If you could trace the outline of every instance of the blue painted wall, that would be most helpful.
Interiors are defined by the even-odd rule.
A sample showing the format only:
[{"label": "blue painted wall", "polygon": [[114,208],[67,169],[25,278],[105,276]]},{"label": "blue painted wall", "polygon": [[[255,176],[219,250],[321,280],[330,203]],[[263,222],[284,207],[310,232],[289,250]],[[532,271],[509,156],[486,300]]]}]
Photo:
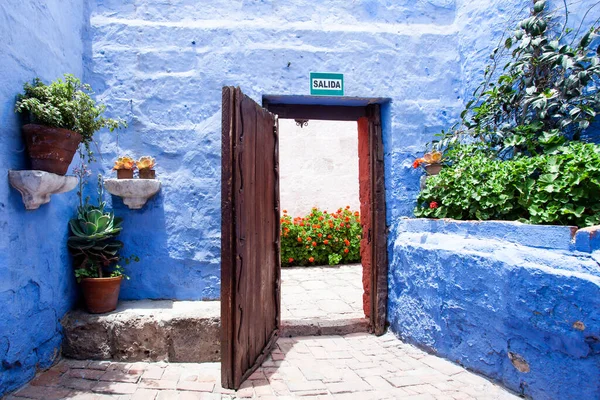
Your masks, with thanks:
[{"label": "blue painted wall", "polygon": [[[545,227],[506,222],[450,222],[446,221],[403,219],[395,228],[389,248],[390,256],[388,318],[392,329],[399,337],[498,381],[517,392],[536,399],[600,399],[600,234],[600,228],[575,231],[568,227]],[[510,359],[524,360],[529,372],[520,372]]]},{"label": "blue painted wall", "polygon": [[77,202],[75,192],[53,196],[51,203],[41,206],[39,210],[26,212],[19,193],[10,187],[6,177],[8,169],[26,169],[23,143],[20,131],[20,124],[13,108],[16,96],[22,89],[23,83],[38,76],[47,82],[70,72],[82,77],[83,69],[82,58],[83,48],[82,33],[84,18],[82,2],[73,0],[29,1],[5,0],[0,3],[0,158],[0,170],[3,176],[0,186],[0,340],[0,395],[17,387],[33,377],[37,368],[48,367],[60,353],[61,331],[59,320],[74,302],[75,284],[66,247],[67,224]]},{"label": "blue painted wall", "polygon": [[306,0],[250,1],[210,0],[199,5],[195,0],[160,2],[150,0],[120,1],[93,1],[89,31],[86,36],[86,78],[110,107],[111,114],[128,118],[130,127],[119,135],[118,145],[109,134],[99,136],[104,159],[99,168],[109,174],[112,161],[120,153],[156,156],[158,163],[157,173],[164,185],[159,196],[140,211],[127,210],[118,199],[113,199],[116,213],[125,218],[124,240],[127,252],[138,254],[143,260],[129,269],[132,279],[123,285],[123,298],[218,299],[220,283],[220,154],[221,88],[225,85],[238,85],[250,96],[260,103],[263,95],[308,95],[310,71],[339,71],[345,74],[346,96],[389,97],[393,102],[384,108],[384,128],[389,199],[395,199],[389,213],[396,216],[411,214],[418,186],[418,177],[409,166],[422,149],[421,145],[454,119],[463,103],[459,97],[460,71],[454,0],[404,1],[360,1],[330,0],[315,2]]}]

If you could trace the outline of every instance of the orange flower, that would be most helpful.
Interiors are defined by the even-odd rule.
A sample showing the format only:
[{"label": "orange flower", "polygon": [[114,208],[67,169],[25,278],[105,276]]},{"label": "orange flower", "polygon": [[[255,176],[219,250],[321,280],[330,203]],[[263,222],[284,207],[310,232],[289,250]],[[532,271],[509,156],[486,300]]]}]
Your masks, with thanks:
[{"label": "orange flower", "polygon": [[344,227],[345,225],[346,224],[342,223],[341,222],[340,227]]},{"label": "orange flower", "polygon": [[[285,214],[287,214],[288,211],[284,209],[283,212]],[[289,259],[292,260],[294,259]]]},{"label": "orange flower", "polygon": [[330,240],[332,237],[332,235],[330,234],[327,236]]},{"label": "orange flower", "polygon": [[357,210],[354,214],[354,216],[359,217],[359,215],[360,215],[358,211]]},{"label": "orange flower", "polygon": [[344,253],[348,253],[349,251],[348,247],[347,249],[346,247],[344,250]]},{"label": "orange flower", "polygon": [[321,216],[317,219],[320,221],[323,221],[324,218]]},{"label": "orange flower", "polygon": [[329,244],[329,242],[326,238],[323,242],[325,245]]},{"label": "orange flower", "polygon": [[316,247],[317,245],[317,243],[313,241],[312,244],[313,247]]},{"label": "orange flower", "polygon": [[310,257],[308,260],[310,261],[308,262],[312,262],[310,263],[314,262],[314,257]]},{"label": "orange flower", "polygon": [[347,204],[346,209],[350,209],[350,206],[348,205]]},{"label": "orange flower", "polygon": [[304,222],[299,222],[301,223],[298,225],[303,226],[305,225]]},{"label": "orange flower", "polygon": [[311,247],[307,245],[306,248],[307,249],[309,249]]},{"label": "orange flower", "polygon": [[348,218],[347,216],[345,219],[346,222],[349,222],[350,220],[349,216]]},{"label": "orange flower", "polygon": [[344,242],[346,246],[349,246],[350,243],[348,239],[344,239]]},{"label": "orange flower", "polygon": [[293,258],[289,258],[288,262],[291,263],[295,260]]},{"label": "orange flower", "polygon": [[298,242],[302,242],[302,240],[299,236],[297,239]]},{"label": "orange flower", "polygon": [[306,241],[307,240],[308,241],[312,241],[311,237],[307,237]]},{"label": "orange flower", "polygon": [[413,163],[412,165],[414,169],[418,168],[424,161],[422,158],[417,158]]},{"label": "orange flower", "polygon": [[316,229],[320,229],[321,227],[321,225],[316,225]]}]

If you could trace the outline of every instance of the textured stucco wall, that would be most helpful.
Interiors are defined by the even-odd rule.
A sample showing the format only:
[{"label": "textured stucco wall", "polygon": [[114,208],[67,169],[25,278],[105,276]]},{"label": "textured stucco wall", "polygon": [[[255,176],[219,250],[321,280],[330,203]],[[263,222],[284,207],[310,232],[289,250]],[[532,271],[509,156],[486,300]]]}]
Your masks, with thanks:
[{"label": "textured stucco wall", "polygon": [[83,44],[81,36],[84,22],[83,2],[73,0],[31,1],[3,0],[0,4],[0,149],[0,169],[3,179],[0,189],[0,343],[0,396],[30,379],[38,368],[48,367],[59,353],[61,337],[60,319],[71,306],[74,298],[74,280],[66,248],[67,222],[71,218],[77,201],[75,192],[53,196],[51,202],[35,211],[25,211],[20,194],[8,185],[7,169],[25,169],[24,145],[21,137],[20,122],[14,112],[14,102],[24,83],[38,76],[47,82],[70,72],[80,77],[83,72],[82,62]]},{"label": "textured stucco wall", "polygon": [[244,92],[259,102],[265,94],[309,95],[309,71],[339,71],[345,74],[346,96],[389,97],[393,102],[382,110],[390,218],[411,215],[419,179],[410,166],[425,142],[454,119],[462,103],[458,97],[460,74],[454,0],[355,1],[329,0],[319,2],[291,0],[253,2],[214,0],[199,3],[192,0],[158,1],[152,0],[92,1],[90,29],[86,37],[86,78],[110,106],[111,114],[126,117],[131,126],[119,135],[119,146],[109,134],[99,136],[104,159],[99,168],[106,172],[117,153],[150,154],[158,159],[157,173],[164,185],[159,195],[140,211],[129,211],[117,198],[113,202],[116,213],[125,218],[123,237],[127,252],[136,253],[143,260],[130,268],[131,279],[123,285],[123,298],[217,299],[219,295],[220,219],[220,148],[221,86],[240,85]]},{"label": "textured stucco wall", "polygon": [[314,206],[331,211],[350,204],[352,210],[359,210],[358,130],[356,122],[330,121],[311,120],[305,127],[298,127],[294,120],[281,119],[279,123],[280,131],[280,200],[281,208],[287,210],[291,216],[306,216]]},{"label": "textured stucco wall", "polygon": [[[536,399],[600,399],[600,232],[600,228],[581,230],[572,238],[574,231],[568,227],[546,227],[507,222],[458,222],[406,219],[399,222],[390,249],[392,254],[389,281],[388,316],[392,330],[402,338],[501,382],[511,389]],[[530,372],[520,372],[510,360],[524,360]]]}]

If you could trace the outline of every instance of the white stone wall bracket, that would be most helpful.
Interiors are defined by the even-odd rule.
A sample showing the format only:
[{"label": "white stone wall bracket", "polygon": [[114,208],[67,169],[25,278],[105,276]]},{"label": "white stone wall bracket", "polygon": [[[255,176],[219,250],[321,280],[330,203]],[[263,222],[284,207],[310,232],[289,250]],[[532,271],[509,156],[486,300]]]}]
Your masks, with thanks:
[{"label": "white stone wall bracket", "polygon": [[76,176],[63,176],[39,170],[9,170],[8,175],[10,184],[21,193],[26,210],[34,210],[39,208],[43,204],[49,203],[52,194],[64,193],[72,190],[77,186],[78,180]]},{"label": "white stone wall bracket", "polygon": [[155,195],[160,190],[161,182],[154,179],[106,179],[104,183],[107,191],[113,195],[121,197],[124,203],[131,209],[141,209],[151,197]]}]

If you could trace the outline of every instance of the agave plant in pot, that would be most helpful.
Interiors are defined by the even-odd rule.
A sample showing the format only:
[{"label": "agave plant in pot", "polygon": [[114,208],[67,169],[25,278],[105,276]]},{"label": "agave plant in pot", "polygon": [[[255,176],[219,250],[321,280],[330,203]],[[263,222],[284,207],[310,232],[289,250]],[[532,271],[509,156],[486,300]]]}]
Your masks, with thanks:
[{"label": "agave plant in pot", "polygon": [[[76,217],[69,221],[71,234],[68,240],[68,247],[73,257],[76,278],[81,285],[87,310],[93,313],[106,313],[116,309],[122,280],[125,276],[123,267],[117,263],[123,260],[129,264],[130,258],[124,258],[119,255],[119,251],[123,248],[123,243],[116,238],[122,230],[122,220],[110,212],[105,210],[105,203],[102,198],[103,194],[102,178],[99,174],[98,181],[98,206],[89,204],[89,198],[84,202],[80,199],[83,186],[81,176],[79,193],[80,201]],[[131,257],[138,261],[136,256]]]},{"label": "agave plant in pot", "polygon": [[76,151],[82,142],[89,161],[94,159],[93,151],[91,146],[95,132],[103,128],[108,128],[111,132],[126,125],[122,119],[112,119],[104,117],[105,106],[96,102],[92,97],[93,92],[88,84],[82,84],[80,80],[71,74],[64,74],[64,80],[58,79],[46,86],[38,77],[33,82],[24,84],[24,93],[19,95],[15,108],[16,112],[21,113],[27,122],[22,129],[32,169],[45,171],[61,175],[65,175]]}]

